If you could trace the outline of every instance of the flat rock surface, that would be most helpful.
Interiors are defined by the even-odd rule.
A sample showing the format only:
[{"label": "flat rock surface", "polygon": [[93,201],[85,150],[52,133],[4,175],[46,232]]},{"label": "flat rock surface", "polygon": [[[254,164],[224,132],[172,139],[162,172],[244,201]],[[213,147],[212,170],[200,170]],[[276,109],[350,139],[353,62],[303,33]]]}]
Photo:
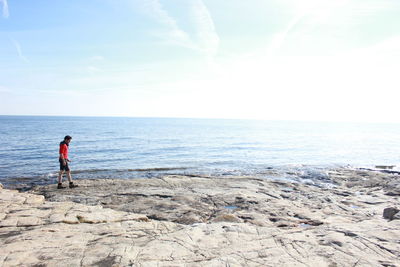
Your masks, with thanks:
[{"label": "flat rock surface", "polygon": [[78,180],[79,188],[57,190],[55,185],[34,188],[28,194],[0,188],[0,266],[332,266],[400,266],[400,219],[389,220],[383,218],[383,209],[390,207],[399,208],[400,176],[395,173],[386,173],[367,170],[338,169],[327,171],[327,183],[320,185],[297,183],[279,179],[263,179],[251,177],[219,177],[167,176],[157,179],[118,180],[114,179]]}]

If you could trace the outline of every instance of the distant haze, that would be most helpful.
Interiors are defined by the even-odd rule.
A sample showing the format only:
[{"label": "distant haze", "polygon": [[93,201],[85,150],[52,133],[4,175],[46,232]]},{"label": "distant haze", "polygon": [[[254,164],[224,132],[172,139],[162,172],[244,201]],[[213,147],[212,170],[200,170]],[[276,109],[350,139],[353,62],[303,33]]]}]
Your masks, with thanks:
[{"label": "distant haze", "polygon": [[0,0],[0,115],[58,115],[105,116],[236,118],[291,120],[400,122],[398,103],[400,84],[400,0],[394,0],[229,0],[167,0],[81,0],[60,1],[40,0],[30,1]]}]

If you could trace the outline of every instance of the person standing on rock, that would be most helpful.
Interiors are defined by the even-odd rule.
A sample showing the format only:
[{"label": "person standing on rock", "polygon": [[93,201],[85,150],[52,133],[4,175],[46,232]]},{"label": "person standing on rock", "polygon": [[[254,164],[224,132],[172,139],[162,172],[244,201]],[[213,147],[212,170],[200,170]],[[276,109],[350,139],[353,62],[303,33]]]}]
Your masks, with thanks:
[{"label": "person standing on rock", "polygon": [[69,188],[73,188],[78,186],[74,184],[72,180],[71,173],[68,163],[70,161],[68,157],[69,142],[70,143],[72,139],[71,135],[70,137],[68,134],[61,143],[60,141],[59,156],[60,170],[58,178],[58,184],[57,189],[62,189],[67,188],[62,185],[62,179],[64,172],[66,172],[69,183]]}]

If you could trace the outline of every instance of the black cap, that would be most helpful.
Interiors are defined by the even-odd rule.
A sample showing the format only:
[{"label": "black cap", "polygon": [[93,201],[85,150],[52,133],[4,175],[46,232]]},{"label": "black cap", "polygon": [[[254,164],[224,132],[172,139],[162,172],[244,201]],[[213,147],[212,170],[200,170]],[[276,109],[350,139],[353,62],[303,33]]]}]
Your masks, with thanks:
[{"label": "black cap", "polygon": [[68,135],[67,134],[64,138],[64,140],[68,140],[72,139],[72,137]]}]

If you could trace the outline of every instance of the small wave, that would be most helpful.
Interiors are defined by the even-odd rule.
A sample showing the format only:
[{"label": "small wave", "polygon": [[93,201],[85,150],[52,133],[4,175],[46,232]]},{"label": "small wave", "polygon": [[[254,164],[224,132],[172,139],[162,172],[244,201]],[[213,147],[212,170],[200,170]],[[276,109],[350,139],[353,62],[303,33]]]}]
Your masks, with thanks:
[{"label": "small wave", "polygon": [[57,177],[58,176],[58,172],[50,172],[52,173],[48,173],[41,176],[43,178],[50,178]]},{"label": "small wave", "polygon": [[158,168],[144,168],[134,169],[120,170],[123,171],[128,171],[141,172],[158,171],[168,171],[177,170],[181,170],[190,169],[186,167],[160,167]]},{"label": "small wave", "polygon": [[86,173],[90,173],[109,172],[158,172],[178,170],[183,170],[190,169],[187,167],[157,167],[153,168],[145,168],[125,169],[93,169],[81,170],[77,170],[71,171],[75,174]]},{"label": "small wave", "polygon": [[30,148],[12,148],[3,150],[3,152],[10,153],[10,152],[14,152],[18,151],[16,152],[23,151],[32,151],[32,148],[28,147]]},{"label": "small wave", "polygon": [[31,177],[12,177],[10,178],[4,180],[19,182],[26,181],[31,181],[34,179]]},{"label": "small wave", "polygon": [[90,169],[86,170],[73,170],[72,172],[73,174],[88,173],[94,173],[101,172],[110,171],[114,171],[111,169]]}]

